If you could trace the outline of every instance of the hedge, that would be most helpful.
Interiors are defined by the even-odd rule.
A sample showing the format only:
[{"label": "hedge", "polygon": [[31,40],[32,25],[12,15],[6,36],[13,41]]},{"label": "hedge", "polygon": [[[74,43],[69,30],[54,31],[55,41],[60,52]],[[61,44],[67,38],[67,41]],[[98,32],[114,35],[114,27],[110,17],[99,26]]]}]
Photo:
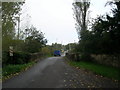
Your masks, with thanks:
[{"label": "hedge", "polygon": [[13,64],[24,64],[29,62],[31,57],[31,54],[23,52],[15,52],[14,51],[13,56],[9,56],[9,52],[3,51],[2,54],[2,63],[4,67],[4,65]]}]

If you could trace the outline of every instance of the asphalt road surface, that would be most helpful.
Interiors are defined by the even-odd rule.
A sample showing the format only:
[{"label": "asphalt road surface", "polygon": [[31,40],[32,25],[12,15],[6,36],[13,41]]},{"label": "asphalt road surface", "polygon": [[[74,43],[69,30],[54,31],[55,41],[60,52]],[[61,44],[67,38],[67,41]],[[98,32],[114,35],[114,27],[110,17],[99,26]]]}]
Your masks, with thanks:
[{"label": "asphalt road surface", "polygon": [[41,61],[40,61],[32,67],[26,71],[21,73],[21,74],[10,79],[4,82],[3,83],[3,88],[102,88],[118,88],[119,84],[119,83],[104,77],[98,76],[92,73],[81,69],[77,69],[68,65],[63,58],[64,57],[52,57],[45,59]]}]

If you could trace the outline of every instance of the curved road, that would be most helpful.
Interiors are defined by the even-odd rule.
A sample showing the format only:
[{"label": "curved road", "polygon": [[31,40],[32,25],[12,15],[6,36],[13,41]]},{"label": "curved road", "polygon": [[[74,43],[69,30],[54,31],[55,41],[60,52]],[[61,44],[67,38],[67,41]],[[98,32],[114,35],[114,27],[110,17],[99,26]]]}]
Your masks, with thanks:
[{"label": "curved road", "polygon": [[116,88],[118,87],[118,83],[106,78],[94,75],[93,73],[89,73],[86,71],[77,69],[68,65],[69,64],[65,63],[63,57],[51,57],[40,61],[28,70],[24,72],[19,75],[12,78],[8,80],[3,83],[3,88],[87,88],[94,87],[111,88]]}]

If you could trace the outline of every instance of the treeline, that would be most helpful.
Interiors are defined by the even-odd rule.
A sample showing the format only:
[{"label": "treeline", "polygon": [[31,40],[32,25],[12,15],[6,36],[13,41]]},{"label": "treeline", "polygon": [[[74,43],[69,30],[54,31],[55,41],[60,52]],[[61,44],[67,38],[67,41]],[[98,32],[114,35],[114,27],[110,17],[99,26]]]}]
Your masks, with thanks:
[{"label": "treeline", "polygon": [[[118,57],[120,56],[120,1],[117,2],[113,1],[114,2],[109,2],[106,4],[112,5],[116,6],[115,7],[111,9],[112,15],[107,14],[107,15],[100,16],[92,21],[92,25],[91,30],[89,30],[87,29],[88,25],[87,23],[88,21],[86,17],[87,17],[87,11],[89,7],[90,2],[76,2],[72,5],[74,5],[74,10],[76,18],[75,18],[77,22],[77,29],[79,37],[79,43],[75,45],[76,49],[75,47],[74,52],[77,52],[81,54],[79,56],[84,59],[80,59],[82,60],[86,60],[85,59],[90,61],[91,59],[90,60],[91,55],[101,55],[112,56],[113,58]],[[103,62],[105,61],[103,60],[102,60]],[[85,12],[86,10],[86,14]],[[108,61],[107,63],[109,63]],[[83,11],[80,11],[81,10]],[[118,62],[118,59],[117,60]]]},{"label": "treeline", "polygon": [[[31,58],[32,53],[40,52],[42,51],[42,47],[46,46],[47,40],[45,38],[43,33],[39,30],[33,26],[29,27],[31,28],[26,28],[25,30],[21,30],[21,29],[17,23],[20,23],[20,18],[19,16],[21,10],[22,10],[21,6],[26,2],[2,2],[2,58],[3,66],[9,64],[21,64],[28,63],[30,58]],[[10,49],[11,45],[13,48],[13,49],[11,52]],[[10,52],[13,53],[13,56],[10,56]],[[18,29],[15,28],[17,25]]]},{"label": "treeline", "polygon": [[52,45],[46,45],[46,46],[42,48],[42,51],[44,55],[53,56],[54,54],[55,49],[56,50],[60,50],[61,52],[62,53],[67,50],[65,46],[66,45],[64,45],[57,43],[52,43]]},{"label": "treeline", "polygon": [[120,2],[115,2],[112,4],[117,5],[115,6],[117,7],[112,9],[113,16],[107,15],[99,17],[96,20],[95,18],[95,22],[92,25],[91,31],[87,30],[83,30],[81,33],[80,38],[81,36],[81,41],[80,39],[79,44],[78,46],[80,47],[76,50],[80,49],[78,50],[85,53],[96,54],[112,54],[110,55],[116,54],[120,54],[120,27]]}]

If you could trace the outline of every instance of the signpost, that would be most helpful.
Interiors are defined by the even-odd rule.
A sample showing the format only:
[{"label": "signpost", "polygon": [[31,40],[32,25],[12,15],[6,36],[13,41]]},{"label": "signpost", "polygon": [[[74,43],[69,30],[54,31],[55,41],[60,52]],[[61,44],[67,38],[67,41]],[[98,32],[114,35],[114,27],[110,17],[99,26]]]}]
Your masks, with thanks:
[{"label": "signpost", "polygon": [[9,46],[9,54],[12,58],[13,54],[13,46]]}]

